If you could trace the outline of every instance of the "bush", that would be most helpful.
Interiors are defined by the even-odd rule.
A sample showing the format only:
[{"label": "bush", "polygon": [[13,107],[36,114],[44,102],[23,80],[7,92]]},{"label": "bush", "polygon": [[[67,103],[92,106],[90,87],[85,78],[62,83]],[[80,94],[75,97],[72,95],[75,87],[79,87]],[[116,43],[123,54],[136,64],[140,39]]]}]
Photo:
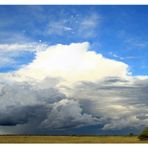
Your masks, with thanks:
[{"label": "bush", "polygon": [[148,140],[148,127],[144,129],[138,137],[140,140]]},{"label": "bush", "polygon": [[134,134],[133,133],[129,133],[128,136],[134,136]]}]

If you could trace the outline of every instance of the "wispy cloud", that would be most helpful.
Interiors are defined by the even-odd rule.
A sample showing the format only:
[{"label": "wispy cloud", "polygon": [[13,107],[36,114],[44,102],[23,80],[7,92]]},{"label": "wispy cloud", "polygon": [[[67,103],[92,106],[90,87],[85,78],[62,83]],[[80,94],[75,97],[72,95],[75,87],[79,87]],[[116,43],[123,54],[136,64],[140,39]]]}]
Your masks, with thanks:
[{"label": "wispy cloud", "polygon": [[72,35],[74,37],[79,37],[86,38],[93,37],[97,35],[96,32],[96,28],[100,25],[101,21],[101,17],[100,15],[95,13],[92,13],[85,16],[79,15],[73,15],[63,19],[53,20],[52,19],[50,20],[46,31],[45,30],[45,34],[54,35],[62,36],[67,35]]},{"label": "wispy cloud", "polygon": [[131,37],[133,38],[127,38],[125,41],[125,42],[129,47],[129,48],[133,47],[131,48],[142,49],[148,46],[148,44],[146,40],[142,40],[137,38]]},{"label": "wispy cloud", "polygon": [[140,59],[140,57],[132,56],[123,56],[125,57],[121,56],[120,56],[112,52],[109,52],[110,55],[115,58],[119,60],[127,60]]},{"label": "wispy cloud", "polygon": [[7,52],[5,51],[22,51],[20,52],[25,51],[38,51],[42,50],[47,47],[47,45],[43,43],[38,43],[35,42],[31,43],[26,43],[20,44],[16,43],[10,44],[0,44],[0,49],[1,53],[3,51]]},{"label": "wispy cloud", "polygon": [[78,34],[84,38],[91,37],[93,37],[97,35],[96,32],[96,27],[100,27],[99,26],[101,22],[101,16],[99,15],[94,13],[94,14],[89,15],[81,19],[80,23],[78,27]]},{"label": "wispy cloud", "polygon": [[[40,52],[38,51],[43,50],[48,46],[46,44],[42,43],[37,43],[33,42],[35,43],[24,43],[20,44],[18,43],[4,44],[0,44],[0,57],[1,61],[0,64],[0,68],[9,67],[11,69],[13,67],[15,69],[19,67],[24,64],[26,63],[23,63],[23,59],[22,60],[23,55],[26,56],[28,55],[31,58],[29,55],[36,52]],[[31,60],[33,59],[29,59],[28,58],[28,63]],[[27,62],[26,59],[24,62]]]},{"label": "wispy cloud", "polygon": [[67,20],[59,20],[57,21],[50,21],[48,25],[48,29],[46,33],[50,35],[60,35],[60,36],[65,34],[67,32],[72,31],[72,28],[71,27],[67,25]]},{"label": "wispy cloud", "polygon": [[148,46],[147,39],[145,39],[145,37],[135,35],[129,34],[131,33],[124,30],[120,30],[119,32],[118,30],[118,35],[117,35],[120,40],[121,38],[124,45],[124,48],[127,49],[131,49],[135,48],[136,50],[141,49],[143,49],[147,47]]},{"label": "wispy cloud", "polygon": [[29,42],[33,42],[33,40],[29,37],[23,33],[23,29],[22,32],[18,32],[8,31],[9,32],[5,31],[1,31],[0,34],[0,43],[3,44],[9,44],[7,43],[12,44],[18,43],[21,44],[28,42],[29,44]]}]

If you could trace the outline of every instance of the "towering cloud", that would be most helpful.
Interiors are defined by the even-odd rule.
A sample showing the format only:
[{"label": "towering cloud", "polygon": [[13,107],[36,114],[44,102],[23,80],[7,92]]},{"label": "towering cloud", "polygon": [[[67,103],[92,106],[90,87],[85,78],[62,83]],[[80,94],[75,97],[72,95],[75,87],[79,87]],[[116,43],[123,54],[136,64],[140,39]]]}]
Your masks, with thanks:
[{"label": "towering cloud", "polygon": [[131,76],[128,70],[128,65],[122,62],[121,62],[106,58],[102,55],[95,52],[89,49],[89,43],[85,42],[83,43],[73,43],[69,45],[63,45],[59,44],[54,46],[51,46],[46,49],[36,51],[36,57],[31,63],[14,72],[0,75],[0,133],[32,134],[49,133],[66,133],[66,131],[87,126],[96,126],[99,130],[100,126],[102,131],[111,130],[117,130],[125,128],[134,128],[138,129],[142,128],[148,124],[148,111],[147,106],[148,104],[147,99],[148,77],[135,77]]},{"label": "towering cloud", "polygon": [[86,42],[82,43],[73,43],[69,45],[62,45],[60,44],[47,48],[47,50],[38,52],[35,59],[30,64],[16,72],[18,74],[21,76],[27,77],[34,78],[38,80],[42,80],[48,76],[53,77],[58,77],[70,82],[87,81],[93,81],[104,78],[108,76],[127,77],[128,71],[128,67],[129,66],[124,63],[105,58],[101,54],[97,54],[95,51],[89,50],[89,43]]}]

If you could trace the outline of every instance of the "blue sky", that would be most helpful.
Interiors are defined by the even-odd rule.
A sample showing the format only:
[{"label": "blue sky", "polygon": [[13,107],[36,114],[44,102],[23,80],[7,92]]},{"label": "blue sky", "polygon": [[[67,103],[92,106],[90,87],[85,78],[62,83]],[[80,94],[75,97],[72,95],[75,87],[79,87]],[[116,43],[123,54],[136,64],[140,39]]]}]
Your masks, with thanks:
[{"label": "blue sky", "polygon": [[[0,6],[0,44],[4,44],[36,42],[40,42],[48,44],[48,45],[60,43],[63,44],[69,44],[73,42],[82,42],[86,41],[91,43],[91,49],[102,54],[106,57],[117,60],[122,61],[128,64],[133,75],[148,75],[148,62],[147,58],[148,54],[147,50],[148,44],[148,30],[146,29],[148,25],[147,15],[148,13],[148,6]],[[16,57],[17,63],[14,65],[9,65],[0,67],[0,72],[6,72],[14,70],[18,68],[21,64],[25,64],[34,58],[33,53],[29,51],[25,53],[21,53],[20,55],[12,55],[14,60]],[[86,24],[86,20],[90,20],[90,23]],[[83,24],[86,26],[82,28]]]}]

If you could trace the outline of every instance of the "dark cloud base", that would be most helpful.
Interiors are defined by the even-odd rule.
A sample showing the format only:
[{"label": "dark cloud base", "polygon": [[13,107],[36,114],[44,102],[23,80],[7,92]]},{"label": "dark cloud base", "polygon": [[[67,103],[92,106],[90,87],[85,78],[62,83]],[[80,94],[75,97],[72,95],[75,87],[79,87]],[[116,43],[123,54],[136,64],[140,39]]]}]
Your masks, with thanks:
[{"label": "dark cloud base", "polygon": [[71,92],[71,96],[67,97],[56,85],[60,82],[51,78],[47,78],[47,79],[41,82],[34,85],[27,83],[21,82],[5,83],[1,82],[0,85],[0,134],[11,134],[48,135],[116,135],[127,134],[131,132],[135,134],[139,133],[144,127],[148,125],[147,111],[148,99],[147,93],[148,85],[148,80],[141,80],[137,78],[131,84],[129,81],[121,80],[118,78],[107,78],[103,81],[99,81],[95,83],[89,82],[82,82],[77,85],[71,89],[67,89]]}]

